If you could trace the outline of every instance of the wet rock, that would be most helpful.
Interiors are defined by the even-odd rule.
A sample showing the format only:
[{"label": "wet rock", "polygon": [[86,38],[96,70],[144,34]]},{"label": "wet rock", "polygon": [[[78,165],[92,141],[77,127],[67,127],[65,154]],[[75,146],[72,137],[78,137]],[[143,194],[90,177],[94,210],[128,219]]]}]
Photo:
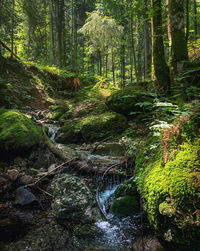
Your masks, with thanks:
[{"label": "wet rock", "polygon": [[143,237],[137,238],[134,242],[133,246],[133,250],[136,251],[165,251],[165,249],[161,244],[157,238],[152,236],[145,236]]},{"label": "wet rock", "polygon": [[50,165],[56,162],[56,159],[52,152],[46,147],[44,146],[45,147],[40,147],[36,150],[32,152],[28,160],[29,167],[30,167],[37,170],[41,168],[47,169]]},{"label": "wet rock", "polygon": [[23,206],[31,204],[31,203],[36,201],[36,197],[27,189],[23,187],[19,187],[16,191],[15,204],[19,204]]},{"label": "wet rock", "polygon": [[123,183],[125,184],[122,184],[117,188],[115,192],[115,196],[116,198],[126,196],[126,195],[133,196],[139,196],[137,189],[137,187],[134,181],[131,179],[132,180],[128,180]]},{"label": "wet rock", "polygon": [[3,173],[0,173],[0,194],[5,192],[6,191],[10,189],[12,184],[8,176]]},{"label": "wet rock", "polygon": [[125,152],[123,148],[120,144],[116,143],[105,143],[107,144],[103,144],[99,146],[98,147],[95,152],[95,154],[103,155],[120,156],[124,155]]},{"label": "wet rock", "polygon": [[34,180],[32,176],[28,175],[24,175],[18,178],[18,183],[20,186],[27,185],[33,183],[33,179]]},{"label": "wet rock", "polygon": [[73,246],[68,245],[70,237],[68,231],[55,223],[54,221],[47,222],[46,220],[41,220],[43,221],[38,222],[36,226],[31,229],[26,236],[19,240],[15,242],[6,245],[3,250],[8,251],[24,250],[35,251],[51,251],[60,250],[58,251],[74,250]]},{"label": "wet rock", "polygon": [[55,196],[55,198],[52,203],[52,210],[54,215],[61,224],[64,224],[64,220],[69,220],[75,222],[79,222],[85,223],[90,222],[94,222],[98,214],[96,208],[94,208],[94,202],[93,197],[88,187],[77,177],[72,176],[67,174],[63,174],[55,177],[50,185],[48,190],[51,194]]},{"label": "wet rock", "polygon": [[137,197],[135,196],[131,196],[125,195],[127,196],[121,197],[119,198],[114,201],[111,207],[111,211],[117,216],[121,217],[125,217],[135,213],[139,212],[140,208],[139,201]]},{"label": "wet rock", "polygon": [[26,231],[25,222],[23,219],[22,220],[16,210],[9,205],[7,204],[0,204],[0,241],[11,241],[16,239],[25,234]]},{"label": "wet rock", "polygon": [[19,172],[17,169],[12,169],[7,171],[9,179],[12,181],[14,181],[18,178]]}]

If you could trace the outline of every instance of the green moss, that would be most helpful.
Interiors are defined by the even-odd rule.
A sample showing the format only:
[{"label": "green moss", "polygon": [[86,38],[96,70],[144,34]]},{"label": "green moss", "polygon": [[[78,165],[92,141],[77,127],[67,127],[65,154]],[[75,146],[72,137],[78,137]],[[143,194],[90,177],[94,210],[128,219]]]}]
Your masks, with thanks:
[{"label": "green moss", "polygon": [[82,140],[80,129],[80,121],[75,120],[71,122],[69,122],[67,121],[62,127],[57,136],[56,141],[60,143],[74,143],[78,142]]},{"label": "green moss", "polygon": [[153,103],[154,95],[136,90],[134,86],[128,86],[121,90],[116,91],[108,97],[106,101],[106,105],[113,111],[124,114],[125,115],[130,115],[131,112],[144,112],[151,111]]},{"label": "green moss", "polygon": [[108,112],[100,115],[92,115],[85,118],[81,120],[75,120],[71,122],[66,122],[59,132],[57,139],[58,142],[67,143],[73,143],[83,141],[88,142],[92,142],[96,140],[99,140],[122,130],[126,128],[127,124],[127,122],[126,118],[122,115],[114,113],[110,113]]},{"label": "green moss", "polygon": [[119,132],[125,129],[127,125],[127,121],[125,117],[122,115],[115,113],[106,112],[98,116],[90,116],[82,120],[81,125],[81,130],[82,136],[86,141],[90,142],[101,139],[113,134],[114,133]]},{"label": "green moss", "polygon": [[132,180],[128,180],[123,183],[125,184],[121,184],[115,191],[115,193],[114,193],[116,198],[121,197],[126,195],[133,196],[138,196],[138,193],[136,185],[134,181]]},{"label": "green moss", "polygon": [[2,152],[11,152],[15,151],[17,152],[21,152],[25,151],[29,149],[33,146],[39,143],[39,142],[41,138],[41,133],[38,128],[36,124],[30,119],[25,116],[19,112],[15,111],[9,111],[0,115],[0,148]]},{"label": "green moss", "polygon": [[139,206],[139,202],[137,197],[135,196],[130,196],[126,195],[128,196],[121,197],[115,200],[112,205],[111,207],[111,211],[116,215],[120,217],[125,217],[134,213],[138,212],[140,208]]}]

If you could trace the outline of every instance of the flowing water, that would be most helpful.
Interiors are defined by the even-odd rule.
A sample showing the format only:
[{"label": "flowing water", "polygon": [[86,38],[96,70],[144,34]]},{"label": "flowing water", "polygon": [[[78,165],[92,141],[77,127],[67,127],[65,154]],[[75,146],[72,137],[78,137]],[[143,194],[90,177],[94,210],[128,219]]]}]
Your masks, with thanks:
[{"label": "flowing water", "polygon": [[[124,179],[116,175],[111,176],[113,177],[108,176],[104,178],[105,186],[104,190],[99,192],[99,200],[101,207],[109,220],[104,220],[94,223],[98,229],[97,233],[94,237],[91,243],[88,243],[88,250],[107,250],[114,251],[133,250],[132,247],[134,241],[137,237],[141,235],[140,227],[141,223],[141,217],[142,213],[140,213],[123,218],[118,218],[113,215],[109,210],[112,203],[114,199],[114,193],[117,188]],[[117,157],[110,156],[106,156],[92,154],[88,151],[78,149],[76,151],[77,155],[83,159],[92,160],[94,163],[97,158],[99,160],[103,163],[109,160],[114,160],[114,163],[121,162]],[[57,133],[59,129],[56,125],[47,124],[45,125],[48,129],[48,135],[51,141],[55,143],[55,138]],[[101,180],[101,177],[98,179]]]},{"label": "flowing water", "polygon": [[141,213],[140,213],[123,218],[118,218],[114,216],[110,211],[109,213],[109,206],[112,202],[114,198],[114,193],[116,189],[119,185],[114,185],[114,186],[99,193],[99,201],[103,210],[109,219],[109,221],[105,220],[96,223],[96,224],[100,229],[103,233],[104,244],[106,249],[104,250],[114,250],[118,251],[123,250],[132,250],[132,245],[136,237],[140,235],[140,225]]}]

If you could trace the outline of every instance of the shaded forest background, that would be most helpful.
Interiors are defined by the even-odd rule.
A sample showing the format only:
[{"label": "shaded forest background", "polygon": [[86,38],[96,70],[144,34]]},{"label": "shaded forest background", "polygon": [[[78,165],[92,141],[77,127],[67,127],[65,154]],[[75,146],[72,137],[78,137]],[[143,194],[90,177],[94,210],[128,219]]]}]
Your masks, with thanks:
[{"label": "shaded forest background", "polygon": [[[82,0],[78,1],[70,0],[7,0],[0,0],[0,21],[1,55],[8,56],[15,54],[24,61],[33,61],[43,65],[57,66],[59,68],[65,68],[70,72],[101,76],[122,87],[130,83],[152,79],[157,79],[159,84],[156,88],[164,90],[168,92],[172,83],[174,78],[182,71],[183,66],[188,59],[188,50],[190,59],[198,58],[199,33],[198,26],[200,22],[200,18],[198,14],[200,9],[200,4],[197,0],[189,1],[180,1],[176,4],[172,1],[145,0],[141,1],[136,1],[132,0],[126,1],[105,0],[101,1],[89,0]],[[5,49],[5,45],[10,48],[11,52]],[[171,74],[169,74],[169,62],[171,69]]]}]

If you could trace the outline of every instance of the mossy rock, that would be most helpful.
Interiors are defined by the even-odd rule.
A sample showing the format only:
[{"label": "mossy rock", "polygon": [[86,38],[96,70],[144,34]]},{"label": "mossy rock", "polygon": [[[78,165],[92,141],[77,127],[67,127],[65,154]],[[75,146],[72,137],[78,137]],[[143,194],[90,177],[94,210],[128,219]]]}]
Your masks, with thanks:
[{"label": "mossy rock", "polygon": [[131,196],[139,196],[137,189],[137,187],[134,181],[132,180],[127,180],[129,181],[125,181],[123,185],[122,183],[115,191],[115,193],[114,193],[116,198],[117,198],[128,195]]},{"label": "mossy rock", "polygon": [[136,91],[134,86],[128,86],[121,90],[119,90],[115,92],[107,98],[106,103],[106,104],[110,110],[126,115],[130,115],[131,112],[135,114],[145,112],[150,112],[152,109],[153,105],[153,101],[155,97],[155,94],[151,94],[143,92],[137,90]]},{"label": "mossy rock", "polygon": [[30,147],[32,147],[40,142],[42,136],[41,132],[36,124],[30,119],[25,116],[19,112],[15,111],[7,111],[0,115],[0,149],[1,153],[5,153],[5,155],[9,155],[22,153],[26,152],[32,148]]},{"label": "mossy rock", "polygon": [[61,143],[74,143],[81,142],[82,140],[82,138],[80,128],[80,121],[75,120],[73,121],[66,121],[64,125],[61,128],[58,133],[56,138],[56,142]]},{"label": "mossy rock", "polygon": [[119,132],[123,130],[127,127],[127,120],[123,115],[115,113],[106,112],[98,116],[91,116],[86,118],[82,120],[81,125],[81,133],[84,140],[88,142],[93,142],[97,140],[100,140],[113,134],[114,133]]},{"label": "mossy rock", "polygon": [[135,213],[139,212],[140,208],[140,206],[138,198],[135,196],[131,196],[128,195],[121,197],[115,200],[112,205],[111,207],[111,211],[117,216],[121,217],[125,217]]},{"label": "mossy rock", "polygon": [[50,118],[54,119],[55,120],[59,120],[61,118],[66,118],[67,116],[68,110],[69,112],[69,107],[66,105],[52,105],[50,111],[51,109],[50,115],[49,113]]},{"label": "mossy rock", "polygon": [[99,213],[93,205],[95,204],[93,196],[91,192],[84,182],[80,179],[78,177],[67,174],[62,174],[55,177],[52,182],[48,188],[48,191],[55,197],[52,203],[52,211],[55,217],[61,224],[65,225],[65,219],[67,222],[69,221],[85,223],[94,222],[98,219]]},{"label": "mossy rock", "polygon": [[107,112],[97,116],[89,116],[85,118],[82,120],[75,120],[71,122],[67,121],[64,125],[60,130],[56,139],[57,142],[64,143],[90,142],[93,142],[97,140],[100,140],[109,136],[113,134],[114,133],[119,132],[125,129],[127,125],[127,120],[124,116],[120,114]]},{"label": "mossy rock", "polygon": [[[181,245],[191,246],[200,239],[199,222],[198,213],[196,213],[200,208],[199,196],[198,171],[200,167],[200,160],[199,156],[200,148],[200,139],[196,139],[191,142],[188,137],[187,140],[177,147],[171,149],[168,161],[165,165],[163,158],[163,150],[156,152],[154,158],[150,158],[145,168],[137,169],[137,184],[139,185],[144,204],[144,208],[148,215],[150,223],[154,225],[160,235],[164,236],[164,235],[170,228],[172,233],[172,241]],[[168,202],[168,198],[170,198],[170,203]],[[183,237],[185,236],[189,237],[186,239]],[[182,212],[177,214],[176,212]]]}]

